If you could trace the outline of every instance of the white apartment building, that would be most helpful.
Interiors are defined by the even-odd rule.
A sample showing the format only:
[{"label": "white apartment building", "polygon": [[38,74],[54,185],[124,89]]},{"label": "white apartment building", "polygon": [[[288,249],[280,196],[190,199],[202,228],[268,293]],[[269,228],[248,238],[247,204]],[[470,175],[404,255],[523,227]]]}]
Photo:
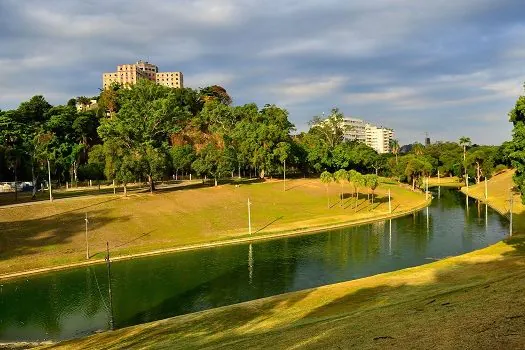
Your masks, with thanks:
[{"label": "white apartment building", "polygon": [[386,153],[390,152],[390,142],[393,137],[393,130],[388,128],[376,126],[360,119],[346,117],[343,122],[345,126],[349,126],[351,129],[344,134],[345,139],[364,143],[375,150],[379,153]]},{"label": "white apartment building", "polygon": [[350,128],[344,135],[345,139],[355,141],[366,143],[366,127],[367,123],[361,119],[351,118],[344,118],[343,125]]},{"label": "white apartment building", "polygon": [[393,137],[393,130],[388,128],[380,127],[375,126],[367,123],[365,133],[366,131],[366,144],[375,150],[379,153],[390,153],[390,142]]}]

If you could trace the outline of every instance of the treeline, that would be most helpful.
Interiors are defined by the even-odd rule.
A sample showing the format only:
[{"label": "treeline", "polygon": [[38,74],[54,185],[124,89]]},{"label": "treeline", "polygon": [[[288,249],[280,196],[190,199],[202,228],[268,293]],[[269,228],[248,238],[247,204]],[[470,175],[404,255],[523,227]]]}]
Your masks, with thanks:
[{"label": "treeline", "polygon": [[41,96],[35,96],[14,110],[0,111],[0,181],[30,180],[35,186],[46,180],[49,168],[53,181],[61,184],[83,180],[114,180],[123,185],[133,182],[147,182],[153,192],[156,181],[190,173],[216,180],[233,176],[279,176],[285,171],[302,175],[319,174],[325,171],[333,173],[340,169],[353,170],[360,173],[395,177],[416,185],[422,176],[437,174],[462,176],[465,172],[478,180],[491,174],[497,164],[509,165],[505,147],[460,145],[456,143],[441,143],[425,146],[415,144],[409,154],[400,155],[397,141],[392,144],[392,154],[379,154],[365,144],[344,140],[345,127],[342,121],[343,115],[335,108],[327,119],[313,118],[310,131],[297,134],[286,110],[274,105],[266,105],[260,108],[254,104],[231,106],[232,99],[223,87],[213,86],[198,90],[187,88],[175,89],[157,85],[145,79],[130,88],[125,88],[115,85],[91,99],[83,97],[72,99],[65,105],[52,106]]}]

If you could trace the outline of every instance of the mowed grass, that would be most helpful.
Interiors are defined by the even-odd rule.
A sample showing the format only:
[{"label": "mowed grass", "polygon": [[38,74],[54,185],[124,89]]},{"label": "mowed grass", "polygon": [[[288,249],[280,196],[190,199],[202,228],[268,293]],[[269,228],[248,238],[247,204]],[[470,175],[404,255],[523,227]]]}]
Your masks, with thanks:
[{"label": "mowed grass", "polygon": [[[52,348],[77,349],[118,349],[122,348],[157,349],[350,349],[524,349],[525,342],[525,238],[517,233],[513,238],[478,251],[417,267],[356,280],[268,298],[103,333],[58,344]],[[512,173],[505,173],[490,180],[488,188],[493,190],[488,202],[502,212],[512,181]],[[525,208],[520,204],[516,206],[516,232],[525,232]],[[471,193],[480,189],[471,186]]]},{"label": "mowed grass", "polygon": [[126,197],[112,194],[59,200],[52,203],[44,202],[26,206],[0,208],[0,275],[39,268],[69,264],[86,260],[85,218],[87,212],[89,244],[91,260],[103,258],[107,241],[111,250],[112,257],[225,240],[248,236],[248,223],[247,200],[251,201],[251,219],[253,236],[260,236],[280,232],[325,227],[388,215],[387,190],[391,189],[393,214],[402,212],[425,204],[424,195],[393,184],[382,184],[375,192],[375,203],[368,202],[366,191],[361,188],[357,210],[353,209],[356,199],[352,197],[350,185],[344,184],[344,200],[339,202],[340,185],[329,185],[330,208],[327,207],[326,187],[316,179],[287,180],[287,191],[283,191],[283,181],[273,181],[223,185],[216,187],[202,187],[197,183],[161,190],[153,194],[135,192]]},{"label": "mowed grass", "polygon": [[446,176],[448,177],[439,177],[441,178],[433,177],[429,178],[429,186],[432,187],[440,186],[447,187],[460,187],[465,184],[457,177],[456,176],[450,177]]}]

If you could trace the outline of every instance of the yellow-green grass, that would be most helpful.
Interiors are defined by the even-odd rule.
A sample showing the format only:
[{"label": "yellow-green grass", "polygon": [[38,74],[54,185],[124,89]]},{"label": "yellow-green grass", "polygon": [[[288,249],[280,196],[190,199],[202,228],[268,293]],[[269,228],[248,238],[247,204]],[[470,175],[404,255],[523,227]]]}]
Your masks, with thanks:
[{"label": "yellow-green grass", "polygon": [[461,187],[463,183],[458,177],[454,176],[452,177],[439,177],[441,178],[433,177],[429,178],[429,187],[443,186],[444,187]]},{"label": "yellow-green grass", "polygon": [[[268,298],[103,333],[58,344],[55,348],[80,349],[158,348],[173,349],[266,349],[333,349],[523,349],[525,341],[525,241],[523,236],[515,235],[512,239],[461,256],[444,259],[430,264],[366,278]],[[512,174],[506,173],[492,179],[488,184],[492,190],[491,205],[503,212]],[[523,232],[525,221],[518,220],[516,231]],[[516,206],[516,214],[524,215],[523,206]]]},{"label": "yellow-green grass", "polygon": [[127,197],[110,195],[91,196],[26,206],[0,208],[0,276],[27,270],[78,263],[86,260],[85,215],[88,214],[88,229],[91,260],[102,259],[108,241],[113,257],[166,249],[248,237],[247,200],[251,201],[252,236],[259,236],[324,227],[387,216],[388,206],[387,190],[391,189],[393,214],[424,206],[426,202],[423,195],[392,184],[382,184],[375,192],[375,203],[371,204],[367,199],[366,191],[361,188],[357,210],[353,208],[356,198],[351,196],[351,187],[345,183],[343,203],[338,200],[340,185],[332,184],[328,189],[331,207],[327,207],[326,187],[316,179],[287,180],[287,191],[283,191],[283,181],[272,181],[202,188],[198,184],[162,190],[152,195],[148,193],[134,193]]}]

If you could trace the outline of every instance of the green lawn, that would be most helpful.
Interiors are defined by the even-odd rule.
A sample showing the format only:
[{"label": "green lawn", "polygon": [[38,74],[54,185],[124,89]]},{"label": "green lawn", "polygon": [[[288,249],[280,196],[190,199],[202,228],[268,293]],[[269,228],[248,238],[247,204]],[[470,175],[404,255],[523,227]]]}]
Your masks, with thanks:
[{"label": "green lawn", "polygon": [[85,261],[85,216],[87,212],[89,222],[88,229],[91,260],[101,259],[108,241],[113,257],[164,249],[248,237],[247,200],[251,201],[251,218],[253,235],[257,236],[315,228],[325,227],[388,215],[387,190],[391,189],[393,213],[400,213],[425,204],[424,195],[393,184],[383,184],[375,191],[376,197],[373,206],[367,199],[366,190],[361,189],[357,210],[353,208],[356,198],[351,196],[351,188],[347,183],[343,189],[345,198],[341,204],[338,198],[341,186],[334,184],[329,187],[331,207],[327,208],[326,187],[315,179],[287,180],[287,191],[283,191],[283,181],[249,182],[222,185],[217,187],[202,187],[198,181],[188,185],[160,190],[152,195],[146,192],[132,192],[127,198],[121,195],[103,194],[97,196],[79,197],[52,202],[42,202],[27,206],[9,207],[0,208],[0,275],[38,268],[56,266]]},{"label": "green lawn", "polygon": [[[55,348],[92,349],[149,348],[182,349],[260,349],[277,348],[300,349],[385,349],[521,349],[525,343],[525,238],[517,233],[525,231],[525,207],[519,203],[515,207],[515,236],[511,239],[475,252],[417,267],[356,280],[258,300],[103,333],[59,344]],[[489,185],[489,203],[504,213],[512,174],[508,172],[490,179]],[[480,185],[469,188],[471,193],[479,193]]]}]

